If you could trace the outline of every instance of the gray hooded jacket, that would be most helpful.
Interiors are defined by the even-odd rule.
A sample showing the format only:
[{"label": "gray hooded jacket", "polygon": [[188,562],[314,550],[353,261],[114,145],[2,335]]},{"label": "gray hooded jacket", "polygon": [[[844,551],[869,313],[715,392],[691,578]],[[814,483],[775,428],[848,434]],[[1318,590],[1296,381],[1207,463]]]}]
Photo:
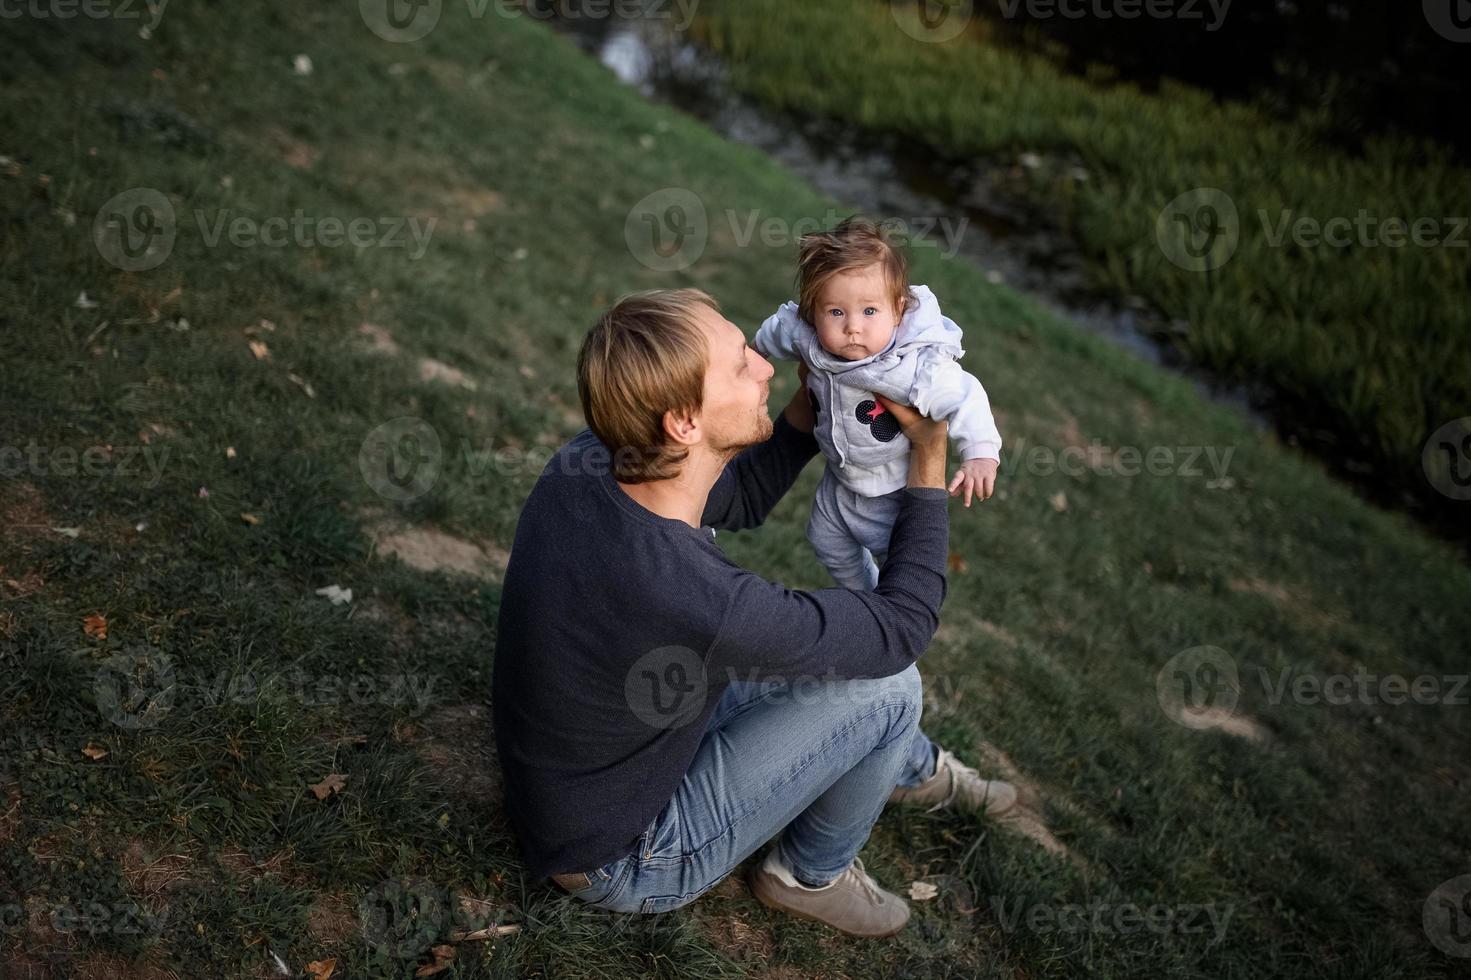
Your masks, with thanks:
[{"label": "gray hooded jacket", "polygon": [[801,319],[796,302],[785,303],[759,328],[752,345],[767,359],[804,360],[810,370],[806,385],[818,402],[815,436],[836,477],[850,489],[864,496],[880,496],[907,485],[909,444],[892,414],[879,408],[873,395],[914,408],[925,416],[949,421],[949,431],[963,459],[984,458],[999,460],[1001,438],[990,409],[988,397],[979,381],[960,367],[962,330],[942,313],[933,292],[923,285],[910,288],[918,304],[904,316],[883,351],[851,362],[827,351],[819,342],[815,328]]}]

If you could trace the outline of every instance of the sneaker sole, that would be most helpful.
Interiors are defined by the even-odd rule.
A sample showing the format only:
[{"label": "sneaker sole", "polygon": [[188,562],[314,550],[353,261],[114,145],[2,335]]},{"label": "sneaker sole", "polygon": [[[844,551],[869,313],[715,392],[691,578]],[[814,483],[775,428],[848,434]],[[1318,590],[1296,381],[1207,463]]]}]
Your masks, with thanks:
[{"label": "sneaker sole", "polygon": [[754,897],[764,906],[791,916],[819,923],[847,935],[859,938],[885,938],[893,936],[902,931],[907,924],[907,919],[897,927],[887,932],[868,933],[851,931],[807,912],[789,907],[781,903],[775,898],[767,895],[760,883],[762,878],[758,870],[753,872],[748,878],[748,885]]}]

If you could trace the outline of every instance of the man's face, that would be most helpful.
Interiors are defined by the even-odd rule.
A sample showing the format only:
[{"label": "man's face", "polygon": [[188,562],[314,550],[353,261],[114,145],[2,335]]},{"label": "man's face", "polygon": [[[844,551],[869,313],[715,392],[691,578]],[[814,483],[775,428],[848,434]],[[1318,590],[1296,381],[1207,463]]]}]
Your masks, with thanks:
[{"label": "man's face", "polygon": [[775,368],[750,345],[741,329],[713,309],[702,305],[698,309],[697,318],[706,335],[709,351],[704,389],[704,403],[701,415],[708,432],[707,438],[712,451],[733,456],[744,448],[763,442],[772,435],[773,423],[767,412],[769,383]]}]

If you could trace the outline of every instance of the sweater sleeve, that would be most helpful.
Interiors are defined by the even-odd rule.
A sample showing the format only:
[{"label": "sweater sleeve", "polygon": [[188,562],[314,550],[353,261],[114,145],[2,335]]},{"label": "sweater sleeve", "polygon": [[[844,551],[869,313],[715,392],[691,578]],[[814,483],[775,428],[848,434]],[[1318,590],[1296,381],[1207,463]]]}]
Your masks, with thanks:
[{"label": "sweater sleeve", "polygon": [[948,557],[948,495],[942,488],[906,488],[891,536],[890,548],[874,592],[835,588],[812,591],[792,590],[733,566],[726,611],[707,660],[707,671],[725,680],[794,679],[808,677],[848,678],[885,677],[904,670],[924,652],[938,627],[940,609],[947,591],[946,564]]},{"label": "sweater sleeve", "polygon": [[788,302],[763,323],[752,340],[752,346],[766,358],[778,360],[801,360],[800,345],[801,330],[807,329],[796,312],[795,304]]},{"label": "sweater sleeve", "polygon": [[999,460],[1002,439],[991,411],[988,396],[977,378],[964,370],[956,359],[946,358],[930,372],[925,372],[926,383],[915,387],[911,403],[916,410],[929,418],[948,420],[950,437],[954,439],[962,459],[982,458]]},{"label": "sweater sleeve", "polygon": [[777,416],[771,436],[763,443],[746,449],[727,465],[712,487],[701,520],[701,525],[730,530],[748,529],[761,525],[772,509],[791,487],[807,462],[818,453],[818,445],[813,434],[802,432],[788,422],[784,412]]}]

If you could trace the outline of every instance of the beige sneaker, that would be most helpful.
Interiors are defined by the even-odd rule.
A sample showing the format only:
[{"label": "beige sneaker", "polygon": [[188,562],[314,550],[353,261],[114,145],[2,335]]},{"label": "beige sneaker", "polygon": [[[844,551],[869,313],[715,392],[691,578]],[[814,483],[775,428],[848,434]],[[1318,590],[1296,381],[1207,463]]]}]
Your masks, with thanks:
[{"label": "beige sneaker", "polygon": [[976,769],[962,764],[951,752],[940,748],[937,755],[936,771],[931,778],[916,786],[896,788],[890,795],[889,802],[928,806],[927,813],[953,806],[970,812],[983,813],[989,817],[1000,817],[1013,809],[1017,801],[1016,789],[1008,782],[982,779]]},{"label": "beige sneaker", "polygon": [[777,857],[777,849],[772,847],[760,865],[753,868],[749,876],[749,884],[754,895],[764,905],[800,917],[820,922],[850,935],[862,937],[885,937],[899,932],[909,920],[909,907],[904,900],[882,889],[866,872],[860,859],[856,858],[846,871],[825,886],[814,888],[801,885]]}]

